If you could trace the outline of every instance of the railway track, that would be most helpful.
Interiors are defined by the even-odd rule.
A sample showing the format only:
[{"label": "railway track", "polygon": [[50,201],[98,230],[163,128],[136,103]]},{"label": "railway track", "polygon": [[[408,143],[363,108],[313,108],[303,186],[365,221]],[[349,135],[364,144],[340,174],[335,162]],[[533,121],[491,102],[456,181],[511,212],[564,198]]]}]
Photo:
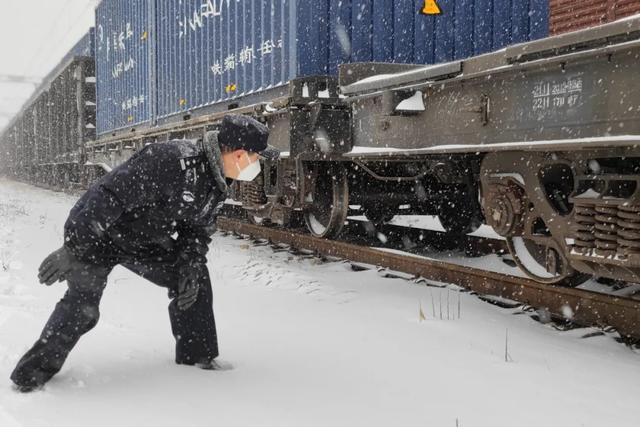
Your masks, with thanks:
[{"label": "railway track", "polygon": [[[431,259],[422,256],[406,253],[391,252],[387,249],[381,249],[354,243],[316,238],[308,234],[295,231],[254,225],[236,219],[221,216],[218,220],[219,230],[246,235],[259,239],[266,239],[274,243],[286,244],[299,250],[312,251],[320,255],[340,258],[354,262],[374,265],[433,281],[454,284],[482,295],[504,298],[517,301],[543,311],[556,318],[566,319],[576,325],[614,328],[625,340],[640,341],[640,299],[613,295],[581,289],[541,284],[528,279]],[[491,248],[491,244],[487,244],[484,239],[477,238],[469,240],[480,248]]]}]

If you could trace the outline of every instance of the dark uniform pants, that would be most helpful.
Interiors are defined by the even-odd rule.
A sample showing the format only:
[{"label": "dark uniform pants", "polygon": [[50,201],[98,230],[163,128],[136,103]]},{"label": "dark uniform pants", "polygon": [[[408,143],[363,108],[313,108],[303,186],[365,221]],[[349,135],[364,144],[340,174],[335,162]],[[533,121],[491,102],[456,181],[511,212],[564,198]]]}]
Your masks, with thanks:
[{"label": "dark uniform pants", "polygon": [[[11,376],[14,383],[23,386],[39,386],[44,384],[54,376],[62,367],[68,355],[83,334],[95,327],[99,318],[99,304],[107,282],[107,278],[113,267],[107,267],[87,264],[82,268],[72,272],[67,277],[68,289],[63,298],[58,302],[39,339],[29,351],[20,360]],[[121,265],[161,287],[168,288],[170,297],[169,312],[172,330],[176,343],[176,363],[190,365],[209,362],[218,356],[218,346],[212,302],[212,290],[210,278],[207,268],[203,267],[199,276],[199,293],[197,301],[189,309],[182,311],[178,309],[176,300],[179,277],[177,270],[172,264],[135,263]]]}]

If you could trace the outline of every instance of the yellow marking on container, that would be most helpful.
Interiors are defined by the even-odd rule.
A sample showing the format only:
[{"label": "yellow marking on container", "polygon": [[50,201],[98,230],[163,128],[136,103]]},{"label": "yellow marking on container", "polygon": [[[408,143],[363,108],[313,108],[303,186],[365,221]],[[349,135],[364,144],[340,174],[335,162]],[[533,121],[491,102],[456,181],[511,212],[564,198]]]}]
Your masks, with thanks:
[{"label": "yellow marking on container", "polygon": [[141,37],[141,41],[142,40],[144,41],[148,39],[148,31],[144,31]]},{"label": "yellow marking on container", "polygon": [[225,89],[227,93],[237,92],[237,85],[235,84],[228,84]]},{"label": "yellow marking on container", "polygon": [[134,121],[134,117],[130,115],[131,116],[128,116],[127,120],[129,121],[127,122],[132,122]]},{"label": "yellow marking on container", "polygon": [[422,13],[426,15],[438,15],[442,14],[442,10],[439,5],[438,6],[437,0],[425,0],[424,2],[424,6],[421,12]]},{"label": "yellow marking on container", "polygon": [[186,105],[187,104],[187,100],[185,99],[180,99],[179,101],[179,105],[182,107]]}]

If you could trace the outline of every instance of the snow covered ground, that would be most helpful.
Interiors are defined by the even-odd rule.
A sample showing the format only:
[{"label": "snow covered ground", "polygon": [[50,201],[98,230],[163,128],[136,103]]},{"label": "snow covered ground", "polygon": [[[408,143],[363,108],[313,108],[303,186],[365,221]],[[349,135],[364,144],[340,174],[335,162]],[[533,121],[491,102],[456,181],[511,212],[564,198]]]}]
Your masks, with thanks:
[{"label": "snow covered ground", "polygon": [[[419,426],[485,426],[637,426],[640,413],[640,355],[605,336],[581,339],[588,329],[561,333],[513,311],[489,305],[470,295],[381,277],[376,271],[353,272],[348,263],[320,263],[230,237],[216,236],[211,247],[210,264],[222,357],[235,366],[231,371],[209,372],[173,364],[173,340],[169,327],[166,292],[122,269],[113,271],[102,305],[100,325],[80,341],[61,373],[41,391],[26,396],[12,391],[8,377],[16,361],[35,340],[54,305],[64,292],[63,284],[48,288],[38,285],[35,271],[42,258],[61,244],[62,224],[75,198],[0,179],[0,427],[35,426]],[[508,329],[510,362],[505,362],[505,337]],[[420,304],[427,320],[419,321]],[[457,318],[459,295],[462,316]]]}]

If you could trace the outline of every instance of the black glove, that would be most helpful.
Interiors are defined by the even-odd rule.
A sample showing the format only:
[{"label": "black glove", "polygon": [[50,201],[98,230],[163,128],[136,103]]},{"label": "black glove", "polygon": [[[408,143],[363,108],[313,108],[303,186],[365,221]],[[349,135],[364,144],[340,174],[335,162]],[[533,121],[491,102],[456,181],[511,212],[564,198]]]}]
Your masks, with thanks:
[{"label": "black glove", "polygon": [[66,276],[71,270],[80,266],[80,263],[65,246],[55,251],[45,258],[45,260],[40,264],[38,276],[40,283],[50,286],[56,282],[66,280]]},{"label": "black glove", "polygon": [[177,302],[178,310],[185,311],[188,309],[197,301],[199,290],[199,273],[200,269],[198,265],[194,266],[187,264],[182,264],[178,267],[179,277]]}]

